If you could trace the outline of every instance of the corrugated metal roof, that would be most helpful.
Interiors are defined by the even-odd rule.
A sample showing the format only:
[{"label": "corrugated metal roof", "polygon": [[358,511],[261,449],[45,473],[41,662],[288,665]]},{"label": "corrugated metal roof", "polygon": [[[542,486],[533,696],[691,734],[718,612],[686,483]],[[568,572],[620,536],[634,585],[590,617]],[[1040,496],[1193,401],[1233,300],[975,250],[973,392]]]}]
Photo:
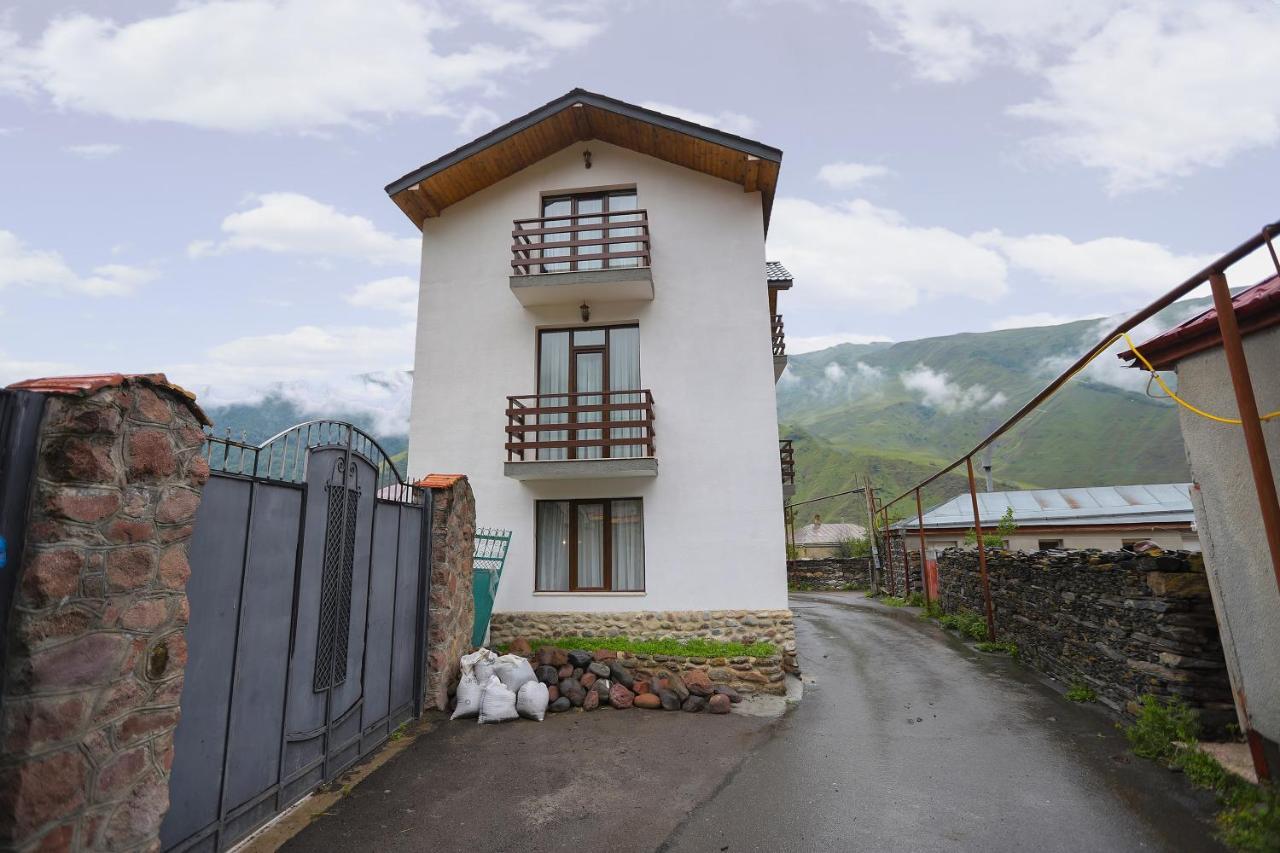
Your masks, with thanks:
[{"label": "corrugated metal roof", "polygon": [[[1191,483],[1130,485],[992,492],[978,494],[979,516],[984,526],[993,525],[1012,507],[1014,521],[1021,525],[1073,525],[1172,523],[1195,521],[1190,496]],[[924,528],[973,527],[972,503],[969,493],[963,493],[923,515]],[[917,525],[913,518],[892,525],[896,528],[915,530]]]},{"label": "corrugated metal roof", "polygon": [[766,261],[766,278],[768,282],[793,281],[793,276],[781,263],[774,261]]},{"label": "corrugated metal roof", "polygon": [[860,538],[865,535],[865,528],[857,524],[834,522],[824,522],[816,525],[811,523],[795,530],[795,542],[796,546],[817,545],[833,545],[852,539]]}]

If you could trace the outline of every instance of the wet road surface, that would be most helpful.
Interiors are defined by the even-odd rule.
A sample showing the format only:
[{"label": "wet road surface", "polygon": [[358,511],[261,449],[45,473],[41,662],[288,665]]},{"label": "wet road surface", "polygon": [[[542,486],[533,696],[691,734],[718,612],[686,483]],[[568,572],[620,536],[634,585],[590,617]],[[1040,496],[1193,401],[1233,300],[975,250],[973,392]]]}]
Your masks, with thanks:
[{"label": "wet road surface", "polygon": [[804,701],[780,718],[607,711],[549,716],[543,724],[523,722],[496,726],[443,722],[371,775],[285,846],[286,851],[577,851],[586,849],[680,853],[760,851],[1214,851],[1211,798],[1171,773],[1130,755],[1109,717],[1095,708],[1070,704],[1034,675],[1003,656],[982,654],[906,609],[886,608],[855,593],[793,594],[805,682]]}]

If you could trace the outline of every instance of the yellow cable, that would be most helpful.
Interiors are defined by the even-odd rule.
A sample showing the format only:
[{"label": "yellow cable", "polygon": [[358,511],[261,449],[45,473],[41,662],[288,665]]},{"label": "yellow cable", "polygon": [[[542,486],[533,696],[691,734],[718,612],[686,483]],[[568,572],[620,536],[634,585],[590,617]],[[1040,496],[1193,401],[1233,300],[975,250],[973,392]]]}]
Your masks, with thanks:
[{"label": "yellow cable", "polygon": [[[1242,421],[1237,418],[1226,418],[1209,413],[1180,398],[1165,382],[1149,361],[1138,349],[1127,332],[1123,332],[1117,337],[1122,337],[1134,355],[1150,373],[1152,377],[1169,398],[1195,414],[1210,420],[1226,424],[1241,425]],[[1280,417],[1280,409],[1260,416],[1260,420],[1265,421]],[[1107,345],[1108,348],[1117,338],[1113,338]]]}]

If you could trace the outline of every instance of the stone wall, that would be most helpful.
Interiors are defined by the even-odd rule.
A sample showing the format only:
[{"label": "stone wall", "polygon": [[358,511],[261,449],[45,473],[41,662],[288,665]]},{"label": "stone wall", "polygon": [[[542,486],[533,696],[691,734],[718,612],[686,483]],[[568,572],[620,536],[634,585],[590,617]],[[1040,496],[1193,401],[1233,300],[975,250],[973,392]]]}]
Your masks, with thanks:
[{"label": "stone wall", "polygon": [[[1147,692],[1163,697],[1178,696],[1200,710],[1210,732],[1234,721],[1235,713],[1214,611],[1200,554],[1184,552],[1153,552],[1142,556],[1127,552],[1070,551],[1033,553],[989,551],[987,560],[998,638],[1017,643],[1020,660],[1068,685],[1081,681],[1093,689],[1101,702],[1118,711],[1133,713],[1136,700]],[[941,605],[948,613],[964,608],[981,614],[983,605],[976,550],[948,549],[939,560]]]},{"label": "stone wall", "polygon": [[432,537],[426,680],[424,699],[424,708],[443,709],[447,707],[450,688],[459,678],[460,657],[470,651],[475,612],[472,585],[475,521],[475,504],[472,489],[464,475],[432,475],[417,484],[432,489]]},{"label": "stone wall", "polygon": [[199,454],[205,419],[190,397],[158,375],[129,377],[113,375],[22,383],[28,389],[49,394],[37,446],[36,477],[30,497],[21,575],[8,628],[4,700],[0,721],[0,849],[154,849],[168,802],[168,780],[186,656],[188,541],[209,468]]},{"label": "stone wall", "polygon": [[706,611],[544,612],[502,612],[493,614],[490,628],[492,644],[509,643],[517,638],[546,639],[569,636],[602,637],[624,637],[635,640],[672,639],[706,639],[737,643],[771,642],[782,652],[784,669],[797,672],[795,630],[791,610],[713,610]]},{"label": "stone wall", "polygon": [[905,597],[905,568],[908,558],[910,562],[909,577],[910,583],[909,588],[912,593],[923,593],[923,582],[917,553],[904,550],[901,540],[895,539],[892,545],[892,566],[888,562],[886,553],[882,548],[881,555],[881,591],[887,593],[892,591],[895,596]]},{"label": "stone wall", "polygon": [[789,587],[804,590],[837,590],[851,587],[870,589],[870,559],[866,557],[852,558],[832,558],[792,560],[787,562],[787,578]]},{"label": "stone wall", "polygon": [[678,656],[619,653],[618,660],[638,677],[651,678],[666,670],[682,675],[697,670],[704,670],[712,683],[731,687],[740,693],[748,695],[758,693],[773,695],[785,695],[786,691],[782,656],[759,657],[705,658]]}]

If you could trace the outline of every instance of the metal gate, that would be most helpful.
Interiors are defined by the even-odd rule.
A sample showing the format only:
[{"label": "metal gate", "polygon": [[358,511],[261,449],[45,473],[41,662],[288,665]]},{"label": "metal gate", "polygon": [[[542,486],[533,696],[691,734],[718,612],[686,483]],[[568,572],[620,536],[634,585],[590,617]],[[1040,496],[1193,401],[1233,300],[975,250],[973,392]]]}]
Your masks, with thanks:
[{"label": "metal gate", "polygon": [[348,423],[315,420],[294,427],[257,446],[211,436],[204,447],[211,469],[190,544],[188,657],[170,786],[170,806],[160,832],[163,849],[222,851],[384,742],[397,726],[420,713],[429,572],[429,492],[405,484],[377,441]]}]

